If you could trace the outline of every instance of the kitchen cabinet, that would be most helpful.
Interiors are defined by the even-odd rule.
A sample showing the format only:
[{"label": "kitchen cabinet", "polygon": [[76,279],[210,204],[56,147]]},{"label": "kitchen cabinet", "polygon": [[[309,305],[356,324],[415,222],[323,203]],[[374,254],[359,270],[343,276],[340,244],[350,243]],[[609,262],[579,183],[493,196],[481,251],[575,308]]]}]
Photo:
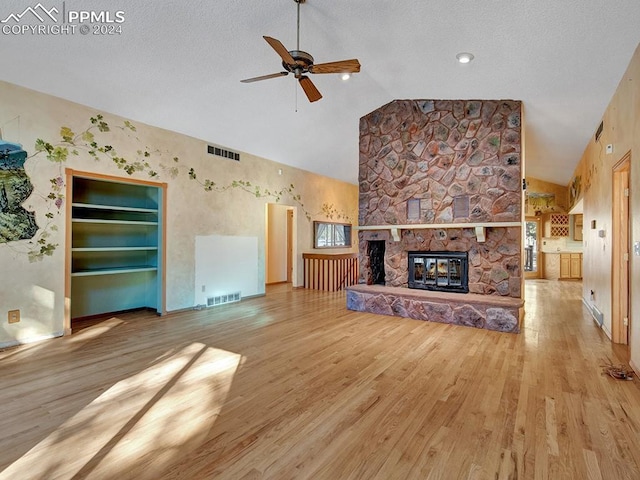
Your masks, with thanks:
[{"label": "kitchen cabinet", "polygon": [[582,279],[582,253],[561,253],[560,256],[560,279]]},{"label": "kitchen cabinet", "polygon": [[553,213],[549,215],[549,237],[569,237],[569,215]]},{"label": "kitchen cabinet", "polygon": [[583,241],[583,215],[581,214],[575,214],[574,219],[573,240],[578,241]]}]

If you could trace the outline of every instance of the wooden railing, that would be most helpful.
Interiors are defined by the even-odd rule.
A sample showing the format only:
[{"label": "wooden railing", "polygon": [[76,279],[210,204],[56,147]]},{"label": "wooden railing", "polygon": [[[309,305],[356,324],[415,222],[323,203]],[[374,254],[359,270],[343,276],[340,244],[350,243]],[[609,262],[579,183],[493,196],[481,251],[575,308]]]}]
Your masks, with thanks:
[{"label": "wooden railing", "polygon": [[338,291],[346,287],[358,283],[358,256],[356,253],[344,254],[321,254],[303,253],[304,271],[304,288],[328,291]]}]

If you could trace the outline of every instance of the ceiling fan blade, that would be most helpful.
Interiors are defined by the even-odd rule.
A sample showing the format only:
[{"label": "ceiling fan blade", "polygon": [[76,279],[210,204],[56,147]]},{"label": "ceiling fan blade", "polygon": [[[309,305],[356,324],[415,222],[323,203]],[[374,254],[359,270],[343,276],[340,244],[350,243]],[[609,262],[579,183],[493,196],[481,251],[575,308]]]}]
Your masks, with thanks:
[{"label": "ceiling fan blade", "polygon": [[312,65],[309,69],[310,72],[314,74],[337,73],[356,73],[360,71],[361,65],[357,59],[349,59],[351,60],[346,60]]},{"label": "ceiling fan blade", "polygon": [[309,77],[303,75],[303,76],[299,77],[299,82],[301,86],[308,98],[310,102],[314,102],[321,99],[322,97],[321,93],[317,89]]},{"label": "ceiling fan blade", "polygon": [[288,75],[289,72],[284,71],[282,72],[255,77],[250,78],[241,80],[241,83],[250,83],[258,81],[270,79]]},{"label": "ceiling fan blade", "polygon": [[286,64],[291,65],[295,64],[295,61],[289,52],[283,44],[278,40],[274,38],[266,36],[262,36],[278,54]]}]

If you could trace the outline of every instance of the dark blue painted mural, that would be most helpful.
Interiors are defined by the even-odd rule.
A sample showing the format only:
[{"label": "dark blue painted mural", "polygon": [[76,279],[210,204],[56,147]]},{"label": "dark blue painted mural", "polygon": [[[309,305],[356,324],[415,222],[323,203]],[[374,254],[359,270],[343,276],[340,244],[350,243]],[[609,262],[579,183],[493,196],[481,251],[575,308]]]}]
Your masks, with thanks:
[{"label": "dark blue painted mural", "polygon": [[33,186],[23,167],[27,157],[27,153],[20,145],[0,140],[0,244],[18,240],[31,239],[36,233],[38,229],[35,219],[35,213],[27,211],[21,204],[32,194]]}]

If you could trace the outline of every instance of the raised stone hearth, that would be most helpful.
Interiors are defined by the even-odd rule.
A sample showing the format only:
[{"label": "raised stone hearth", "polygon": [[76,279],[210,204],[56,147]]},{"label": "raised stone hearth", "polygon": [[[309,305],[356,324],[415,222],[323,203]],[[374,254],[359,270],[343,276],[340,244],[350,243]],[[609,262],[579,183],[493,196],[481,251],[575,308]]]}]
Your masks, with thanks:
[{"label": "raised stone hearth", "polygon": [[375,285],[354,285],[347,288],[347,308],[351,310],[443,323],[480,328],[502,332],[519,333],[524,301],[516,298],[469,294],[439,292]]}]

